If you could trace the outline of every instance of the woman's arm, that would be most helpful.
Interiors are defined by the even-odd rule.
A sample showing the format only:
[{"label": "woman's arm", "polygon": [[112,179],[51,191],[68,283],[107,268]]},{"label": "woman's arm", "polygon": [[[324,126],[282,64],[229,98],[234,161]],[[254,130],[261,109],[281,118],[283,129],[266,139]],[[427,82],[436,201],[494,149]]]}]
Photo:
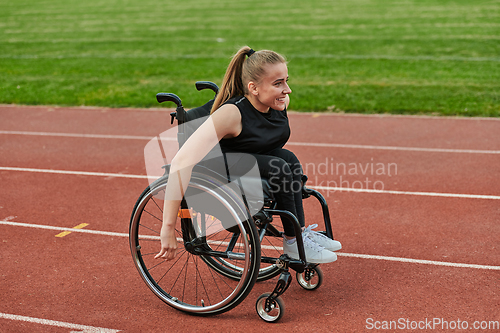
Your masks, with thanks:
[{"label": "woman's arm", "polygon": [[202,160],[219,141],[224,137],[233,137],[238,135],[241,131],[241,115],[238,109],[235,105],[224,105],[213,113],[190,137],[176,154],[171,163],[168,181],[165,196],[162,227],[160,232],[161,248],[159,253],[154,257],[170,260],[174,258],[176,254],[177,244],[175,233],[175,226],[179,207],[185,191],[189,183],[193,167]]}]

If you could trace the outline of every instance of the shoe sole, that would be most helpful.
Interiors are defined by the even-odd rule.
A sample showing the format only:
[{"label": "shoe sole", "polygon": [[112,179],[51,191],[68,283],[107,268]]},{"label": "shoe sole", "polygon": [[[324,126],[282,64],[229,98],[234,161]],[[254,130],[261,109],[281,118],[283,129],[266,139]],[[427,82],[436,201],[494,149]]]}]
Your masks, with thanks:
[{"label": "shoe sole", "polygon": [[[335,255],[335,256],[334,260],[329,261],[327,260],[315,260],[309,261],[308,259],[307,263],[322,264],[334,262],[339,258]],[[291,258],[296,260],[300,260],[297,254],[297,258],[296,258],[290,254],[286,253],[284,254],[286,254]],[[307,257],[306,255],[306,259],[307,261]]]}]

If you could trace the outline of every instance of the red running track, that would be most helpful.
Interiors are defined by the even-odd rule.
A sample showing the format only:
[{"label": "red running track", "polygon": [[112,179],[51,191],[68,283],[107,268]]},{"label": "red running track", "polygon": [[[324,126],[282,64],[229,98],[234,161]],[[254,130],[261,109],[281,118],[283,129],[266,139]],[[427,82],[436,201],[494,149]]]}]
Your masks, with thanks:
[{"label": "red running track", "polygon": [[[127,237],[129,218],[135,201],[147,184],[147,179],[135,177],[146,174],[142,151],[148,139],[169,128],[169,110],[33,107],[0,106],[0,183],[1,277],[0,332],[43,332],[100,331],[149,332],[255,332],[264,330],[328,332],[358,332],[373,331],[392,321],[410,331],[412,325],[425,325],[421,331],[443,331],[446,325],[493,325],[500,320],[500,252],[499,247],[500,221],[500,121],[496,119],[475,119],[290,113],[292,136],[288,148],[296,152],[310,178],[309,185],[318,187],[326,196],[332,216],[335,236],[345,245],[337,262],[322,266],[325,277],[323,285],[315,292],[305,291],[294,282],[283,296],[287,309],[283,320],[274,325],[263,322],[255,313],[254,305],[258,295],[272,290],[275,280],[257,284],[245,301],[233,310],[215,317],[194,317],[175,311],[156,298],[143,283],[132,262]],[[315,223],[322,218],[316,203],[305,201],[307,223]],[[83,228],[96,233],[73,232],[63,237],[54,237],[64,228],[72,228],[82,223],[89,224]]]}]

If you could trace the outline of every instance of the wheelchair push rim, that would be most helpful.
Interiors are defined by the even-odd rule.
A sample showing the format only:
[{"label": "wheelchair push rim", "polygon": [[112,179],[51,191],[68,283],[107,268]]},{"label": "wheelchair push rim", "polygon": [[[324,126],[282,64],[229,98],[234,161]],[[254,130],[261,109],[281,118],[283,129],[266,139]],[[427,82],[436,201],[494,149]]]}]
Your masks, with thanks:
[{"label": "wheelchair push rim", "polygon": [[[190,212],[197,212],[190,218],[177,218],[176,235],[179,243],[176,258],[171,261],[153,258],[160,249],[159,233],[162,221],[164,192],[167,181],[166,177],[156,182],[146,189],[136,203],[131,219],[130,228],[130,246],[134,262],[142,278],[157,297],[169,305],[179,310],[193,314],[203,315],[216,314],[230,310],[246,297],[256,281],[260,262],[260,243],[255,226],[241,217],[248,213],[232,192],[219,186],[214,186],[214,181],[202,176],[193,175],[188,189],[205,193],[211,204],[225,209],[223,222],[217,216],[201,211],[195,207],[190,207]],[[230,278],[214,269],[209,263],[217,262],[217,258],[242,268],[237,278]],[[231,222],[240,234],[230,249],[227,244],[235,235],[224,227],[228,218],[233,218]]]}]

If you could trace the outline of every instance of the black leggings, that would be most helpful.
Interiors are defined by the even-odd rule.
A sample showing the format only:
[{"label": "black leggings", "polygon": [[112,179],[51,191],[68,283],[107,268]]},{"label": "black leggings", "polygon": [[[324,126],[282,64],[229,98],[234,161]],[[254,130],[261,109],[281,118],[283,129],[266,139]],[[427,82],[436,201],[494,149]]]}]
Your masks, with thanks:
[{"label": "black leggings", "polygon": [[[232,153],[225,156],[225,163],[227,168],[227,172],[232,175],[243,175],[257,162],[261,178],[266,178],[271,186],[271,190],[277,202],[277,208],[291,212],[297,219],[302,227],[306,226],[302,201],[302,176],[303,172],[301,164],[295,154],[285,149],[279,148],[273,150],[266,154]],[[295,236],[293,222],[283,217],[282,221],[285,235],[291,237]],[[210,162],[211,168],[215,168],[214,159]],[[255,158],[252,162],[251,155]]]},{"label": "black leggings", "polygon": [[[293,152],[282,148],[271,150],[267,155],[257,154],[252,154],[257,160],[261,176],[268,179],[271,186],[271,190],[277,201],[277,208],[283,210],[287,210],[297,217],[301,227],[305,227],[305,220],[302,199],[302,179],[303,171],[300,162]],[[282,218],[282,221],[285,235],[292,237],[296,235],[291,221]]]}]

